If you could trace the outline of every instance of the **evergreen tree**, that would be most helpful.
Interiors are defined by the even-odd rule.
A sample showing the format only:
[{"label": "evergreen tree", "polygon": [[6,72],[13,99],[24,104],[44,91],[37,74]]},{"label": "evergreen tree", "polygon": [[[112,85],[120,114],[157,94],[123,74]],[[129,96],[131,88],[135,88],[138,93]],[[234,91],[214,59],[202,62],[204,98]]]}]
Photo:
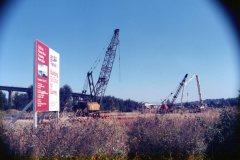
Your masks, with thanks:
[{"label": "evergreen tree", "polygon": [[1,90],[0,93],[0,108],[1,110],[6,109],[7,103],[7,101],[5,93],[4,94]]},{"label": "evergreen tree", "polygon": [[60,111],[62,111],[65,109],[63,108],[67,108],[71,107],[72,103],[71,105],[71,98],[72,90],[70,86],[66,84],[64,86],[60,88]]},{"label": "evergreen tree", "polygon": [[16,92],[13,97],[13,108],[18,109],[16,110],[21,110],[29,103],[29,99],[28,94],[24,93],[22,93]]}]

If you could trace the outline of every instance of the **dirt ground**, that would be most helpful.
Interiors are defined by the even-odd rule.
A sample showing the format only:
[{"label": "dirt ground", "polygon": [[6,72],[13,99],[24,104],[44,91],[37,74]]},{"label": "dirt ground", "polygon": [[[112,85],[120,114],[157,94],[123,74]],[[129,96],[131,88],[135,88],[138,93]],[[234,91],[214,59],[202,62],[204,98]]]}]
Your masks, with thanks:
[{"label": "dirt ground", "polygon": [[[120,123],[124,125],[127,125],[132,123],[138,119],[138,118],[143,117],[141,118],[156,117],[154,116],[160,117],[163,119],[172,119],[176,121],[183,120],[185,119],[188,120],[192,118],[202,118],[212,122],[217,120],[220,114],[221,109],[209,109],[205,111],[200,113],[187,113],[189,112],[181,113],[174,113],[160,114],[152,113],[130,112],[118,112],[102,113],[100,114],[100,118],[84,117],[74,117],[74,114],[71,112],[66,112],[60,113],[60,116],[58,120],[62,123],[66,123],[66,125],[70,125],[74,122],[75,123],[83,123],[87,121],[111,121],[116,123]],[[13,109],[5,111],[1,112],[3,126],[7,129],[9,127],[13,128],[17,130],[21,128],[34,126],[33,125],[32,112],[26,112],[13,124],[11,124],[12,119],[16,116],[19,111]],[[38,123],[49,123],[49,120],[57,120],[56,113],[46,113],[43,117],[39,112],[38,119]]]}]

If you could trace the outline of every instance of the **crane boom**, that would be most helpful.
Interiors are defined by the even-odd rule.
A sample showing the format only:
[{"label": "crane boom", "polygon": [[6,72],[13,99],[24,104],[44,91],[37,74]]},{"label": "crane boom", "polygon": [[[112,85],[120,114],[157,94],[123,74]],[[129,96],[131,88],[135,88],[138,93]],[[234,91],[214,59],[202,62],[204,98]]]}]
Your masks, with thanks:
[{"label": "crane boom", "polygon": [[198,89],[199,99],[199,105],[200,107],[203,106],[202,96],[201,93],[199,79],[197,74],[196,77],[197,85]]},{"label": "crane boom", "polygon": [[186,79],[188,75],[189,74],[186,74],[183,79],[179,85],[179,86],[173,97],[172,102],[171,100],[171,105],[173,105],[173,104],[176,100],[178,96],[178,95],[183,87],[185,83]]},{"label": "crane boom", "polygon": [[97,82],[95,86],[95,100],[98,96],[99,97],[101,98],[104,94],[107,87],[107,85],[109,81],[113,65],[116,53],[117,47],[119,43],[119,38],[118,40],[119,34],[119,29],[115,29],[114,32],[113,36],[109,45],[106,52],[101,69],[99,77]]},{"label": "crane boom", "polygon": [[[195,77],[197,85],[199,100],[199,107],[201,110],[204,106],[203,100],[202,99],[202,95],[201,91],[200,86],[199,78],[197,74],[193,74],[193,75],[189,80],[185,82],[183,87],[183,89],[185,85],[186,87],[190,81]],[[182,91],[181,104],[182,104],[183,93]]]}]

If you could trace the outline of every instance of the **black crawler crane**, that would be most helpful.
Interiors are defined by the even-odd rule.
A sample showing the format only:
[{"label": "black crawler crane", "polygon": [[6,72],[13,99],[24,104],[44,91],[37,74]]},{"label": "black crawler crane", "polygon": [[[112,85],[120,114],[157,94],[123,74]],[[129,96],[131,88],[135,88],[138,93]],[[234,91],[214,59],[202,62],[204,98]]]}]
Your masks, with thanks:
[{"label": "black crawler crane", "polygon": [[85,86],[82,92],[82,94],[86,94],[87,92],[87,88],[89,87],[90,92],[90,96],[77,101],[73,107],[73,108],[75,112],[76,116],[81,115],[86,116],[91,115],[95,117],[95,116],[99,116],[100,106],[103,95],[104,96],[110,77],[112,69],[116,54],[117,49],[119,42],[119,29],[115,29],[111,40],[110,43],[107,48],[101,69],[99,77],[96,84],[94,85],[92,70],[87,73],[86,82],[84,86]]}]

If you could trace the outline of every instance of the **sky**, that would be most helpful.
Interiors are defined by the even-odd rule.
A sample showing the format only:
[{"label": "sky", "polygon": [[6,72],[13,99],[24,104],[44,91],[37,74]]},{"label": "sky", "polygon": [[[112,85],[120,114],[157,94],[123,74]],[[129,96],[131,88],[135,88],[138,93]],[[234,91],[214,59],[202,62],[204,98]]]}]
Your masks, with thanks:
[{"label": "sky", "polygon": [[[237,97],[239,88],[238,48],[236,35],[222,9],[212,1],[203,0],[199,1],[185,0],[180,1],[176,0],[123,0],[119,1],[113,0],[59,0],[23,0],[10,4],[1,16],[0,27],[0,85],[10,86],[27,87],[33,83],[33,67],[34,41],[38,39],[59,53],[61,58],[60,67],[60,87],[67,83],[75,93],[82,91],[87,72],[99,55],[103,57],[115,29],[120,28],[119,39],[120,41],[111,76],[105,95],[109,95],[125,99],[131,99],[141,102],[159,103],[175,90],[187,72],[190,78],[195,72],[199,77],[203,99],[228,98]],[[184,101],[193,101],[198,100],[196,82],[191,81],[184,91]],[[96,82],[100,72],[101,62],[93,73],[94,81]]]}]

